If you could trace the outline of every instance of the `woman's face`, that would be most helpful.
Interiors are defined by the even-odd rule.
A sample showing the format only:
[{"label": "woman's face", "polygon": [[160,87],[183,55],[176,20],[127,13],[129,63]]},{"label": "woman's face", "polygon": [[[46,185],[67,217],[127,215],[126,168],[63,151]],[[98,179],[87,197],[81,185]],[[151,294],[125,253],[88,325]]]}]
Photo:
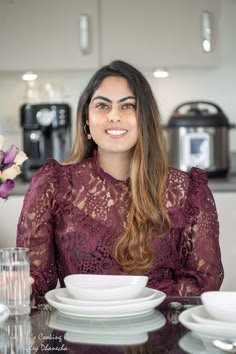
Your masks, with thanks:
[{"label": "woman's face", "polygon": [[138,137],[138,130],[136,108],[136,99],[130,88],[126,79],[121,77],[114,77],[105,78],[93,95],[89,107],[89,116],[87,121],[92,138],[97,145],[100,152],[129,152],[136,144]]}]

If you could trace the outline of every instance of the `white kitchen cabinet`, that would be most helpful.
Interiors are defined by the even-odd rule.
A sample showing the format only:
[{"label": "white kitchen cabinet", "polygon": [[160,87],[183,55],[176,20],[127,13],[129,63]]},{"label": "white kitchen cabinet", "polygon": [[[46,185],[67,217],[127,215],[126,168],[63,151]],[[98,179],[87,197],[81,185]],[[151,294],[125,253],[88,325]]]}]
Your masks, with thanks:
[{"label": "white kitchen cabinet", "polygon": [[[0,0],[0,44],[1,48],[0,65],[0,70],[57,70],[80,69],[94,69],[115,59],[124,59],[141,68],[170,67],[204,67],[215,66],[219,64],[219,30],[220,0],[88,0]],[[205,53],[202,48],[202,34],[201,17],[203,11],[209,11],[212,30],[212,49],[211,53]],[[81,42],[80,20],[82,15],[88,15],[88,31],[84,28],[84,35]],[[85,37],[88,32],[89,47],[86,54],[80,49]]]},{"label": "white kitchen cabinet", "polygon": [[222,257],[222,261],[224,268],[225,275],[221,290],[225,290],[236,291],[236,274],[235,270],[236,248],[236,192],[217,192],[213,193],[215,200],[219,218],[220,232],[220,242]]},{"label": "white kitchen cabinet", "polygon": [[13,195],[9,197],[7,201],[4,201],[0,199],[0,226],[1,224],[0,231],[0,248],[5,247],[15,247],[16,245],[16,233],[18,220],[19,218],[23,203],[23,196],[15,196]]},{"label": "white kitchen cabinet", "polygon": [[[89,1],[84,0],[0,0],[0,45],[1,49],[0,62],[0,70],[41,70],[86,69],[96,68],[98,65],[98,40],[99,36],[98,31],[98,0]],[[85,24],[82,33],[80,29],[81,24],[81,15],[88,15],[88,32]],[[88,34],[88,48],[85,52],[81,50],[81,46],[86,38]],[[80,37],[83,32],[83,38]]]},{"label": "white kitchen cabinet", "polygon": [[[106,64],[113,59],[122,59],[143,68],[170,67],[206,67],[219,65],[219,27],[220,5],[219,0],[118,0],[101,0],[101,42],[102,49],[101,53],[102,63]],[[212,51],[209,53],[204,52],[202,48],[202,11],[208,11],[210,16],[212,44]]]}]

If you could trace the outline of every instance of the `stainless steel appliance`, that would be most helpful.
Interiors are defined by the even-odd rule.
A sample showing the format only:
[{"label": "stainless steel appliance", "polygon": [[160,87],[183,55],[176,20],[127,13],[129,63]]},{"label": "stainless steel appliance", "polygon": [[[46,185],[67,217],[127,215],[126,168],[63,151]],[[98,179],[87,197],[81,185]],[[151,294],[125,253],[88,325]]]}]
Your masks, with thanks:
[{"label": "stainless steel appliance", "polygon": [[236,126],[230,124],[227,118],[219,106],[213,103],[204,101],[193,101],[180,104],[175,110],[170,118],[166,127],[169,153],[169,161],[171,166],[178,168],[184,171],[189,171],[191,167],[195,166],[204,169],[207,173],[209,177],[217,177],[226,176],[229,170],[230,165],[229,148],[229,129]]},{"label": "stainless steel appliance", "polygon": [[71,144],[71,107],[67,104],[24,104],[20,109],[20,122],[23,134],[23,148],[29,159],[23,164],[22,173],[23,179],[26,181],[30,181],[34,172],[42,166],[46,162],[47,158],[51,157],[61,162],[66,158],[70,150]]}]

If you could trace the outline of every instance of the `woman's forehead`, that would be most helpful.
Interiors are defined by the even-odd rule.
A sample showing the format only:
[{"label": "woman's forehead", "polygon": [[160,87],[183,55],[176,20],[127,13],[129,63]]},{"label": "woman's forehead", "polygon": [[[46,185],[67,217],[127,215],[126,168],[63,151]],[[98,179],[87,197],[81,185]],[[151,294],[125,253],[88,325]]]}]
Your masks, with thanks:
[{"label": "woman's forehead", "polygon": [[111,76],[104,79],[103,80],[94,92],[92,98],[93,99],[97,96],[103,96],[108,98],[112,101],[117,101],[122,98],[128,96],[134,97],[134,95],[128,83],[127,79],[123,77]]}]

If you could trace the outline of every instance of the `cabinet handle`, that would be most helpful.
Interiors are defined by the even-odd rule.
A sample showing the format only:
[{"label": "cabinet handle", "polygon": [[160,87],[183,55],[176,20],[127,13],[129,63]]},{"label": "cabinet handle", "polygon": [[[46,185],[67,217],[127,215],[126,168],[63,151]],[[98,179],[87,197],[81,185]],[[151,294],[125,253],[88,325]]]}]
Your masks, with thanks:
[{"label": "cabinet handle", "polygon": [[84,55],[88,55],[89,53],[89,16],[86,14],[81,14],[80,17],[80,49],[82,54]]},{"label": "cabinet handle", "polygon": [[205,52],[208,53],[211,51],[211,24],[210,13],[207,11],[203,11],[202,14],[202,47]]}]

